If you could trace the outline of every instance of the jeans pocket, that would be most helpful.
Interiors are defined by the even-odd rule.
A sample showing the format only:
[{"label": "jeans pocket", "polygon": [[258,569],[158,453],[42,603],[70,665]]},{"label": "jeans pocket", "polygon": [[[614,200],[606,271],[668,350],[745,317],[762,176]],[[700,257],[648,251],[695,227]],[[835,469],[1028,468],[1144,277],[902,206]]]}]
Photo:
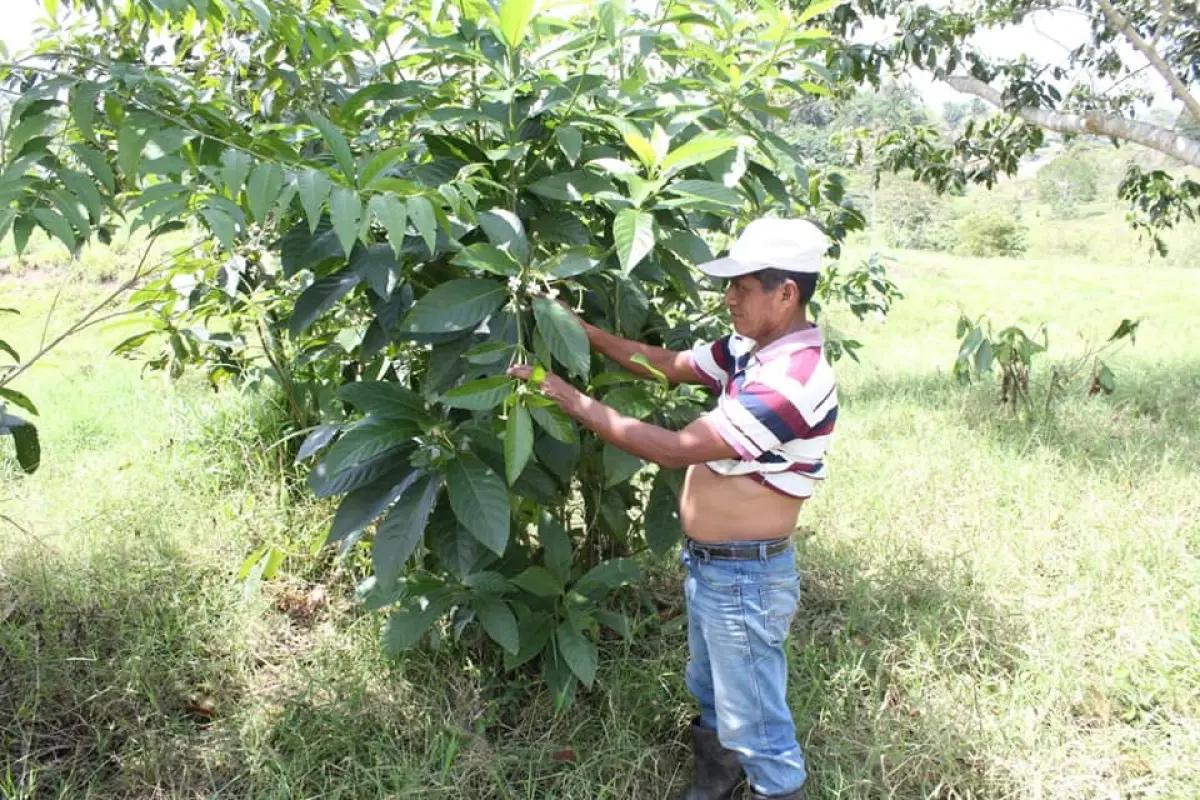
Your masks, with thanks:
[{"label": "jeans pocket", "polygon": [[715,561],[706,561],[700,558],[696,558],[693,563],[692,570],[698,581],[708,589],[721,594],[736,595],[741,592],[741,574],[738,569],[729,562]]},{"label": "jeans pocket", "polygon": [[765,620],[765,630],[769,643],[776,647],[781,646],[788,634],[792,620],[798,608],[799,592],[799,578],[789,582],[775,582],[761,585],[759,590],[762,610]]}]

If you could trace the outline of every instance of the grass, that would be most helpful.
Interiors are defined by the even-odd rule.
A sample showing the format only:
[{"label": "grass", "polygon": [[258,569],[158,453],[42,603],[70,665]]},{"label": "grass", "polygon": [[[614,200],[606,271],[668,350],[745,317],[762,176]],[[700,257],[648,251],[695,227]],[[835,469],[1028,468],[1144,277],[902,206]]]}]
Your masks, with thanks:
[{"label": "grass", "polygon": [[[906,296],[885,324],[832,320],[866,344],[860,364],[838,363],[844,403],[828,482],[805,513],[800,559],[805,596],[792,635],[790,696],[818,798],[1140,798],[1197,796],[1200,774],[1200,362],[1196,347],[1200,290],[1184,270],[1033,260],[980,260],[902,253],[895,274]],[[25,478],[0,454],[0,512],[21,528],[0,521],[0,797],[75,798],[664,798],[679,792],[691,772],[681,731],[692,710],[682,679],[686,644],[679,617],[643,615],[633,641],[607,647],[597,688],[559,715],[534,680],[500,681],[492,654],[470,645],[388,661],[379,656],[379,619],[353,607],[354,564],[309,555],[332,510],[293,491],[268,450],[277,411],[260,398],[213,394],[197,381],[172,385],[102,353],[122,332],[95,330],[20,385],[42,408],[44,467]],[[992,385],[959,388],[949,378],[955,319],[962,312],[1030,326],[1051,320],[1051,361],[1105,338],[1123,316],[1144,318],[1136,344],[1110,359],[1119,381],[1115,396],[1090,399],[1074,384],[1049,415],[1024,423],[998,408]],[[236,579],[241,558],[266,542],[291,552],[279,577],[258,587]],[[675,563],[652,564],[648,591],[679,611]],[[5,280],[19,304],[45,309],[50,286]],[[22,350],[41,332],[9,323],[4,332]],[[81,305],[89,289],[73,283],[59,308]]]}]

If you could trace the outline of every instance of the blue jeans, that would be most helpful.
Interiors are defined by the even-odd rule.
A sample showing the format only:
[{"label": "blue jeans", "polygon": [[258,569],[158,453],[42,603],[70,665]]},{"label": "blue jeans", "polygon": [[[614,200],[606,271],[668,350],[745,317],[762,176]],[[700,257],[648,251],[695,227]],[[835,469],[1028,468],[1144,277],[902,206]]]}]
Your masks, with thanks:
[{"label": "blue jeans", "polygon": [[786,696],[787,668],[785,641],[800,598],[794,547],[768,558],[756,542],[735,542],[722,546],[744,546],[761,550],[754,560],[706,559],[686,545],[682,556],[687,572],[684,586],[688,616],[689,659],[685,675],[686,685],[700,704],[700,726],[716,730],[722,746],[737,752],[752,788],[767,796],[793,793],[804,783],[807,773]]}]

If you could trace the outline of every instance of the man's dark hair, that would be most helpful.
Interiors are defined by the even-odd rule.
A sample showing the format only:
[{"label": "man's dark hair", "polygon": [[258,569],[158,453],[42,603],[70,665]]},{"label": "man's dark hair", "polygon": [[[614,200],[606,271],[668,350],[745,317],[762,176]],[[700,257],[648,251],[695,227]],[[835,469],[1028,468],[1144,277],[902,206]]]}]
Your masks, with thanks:
[{"label": "man's dark hair", "polygon": [[814,295],[818,280],[818,273],[798,273],[775,268],[768,268],[752,273],[759,281],[765,290],[772,291],[780,287],[788,280],[794,281],[799,289],[802,306],[807,305]]}]

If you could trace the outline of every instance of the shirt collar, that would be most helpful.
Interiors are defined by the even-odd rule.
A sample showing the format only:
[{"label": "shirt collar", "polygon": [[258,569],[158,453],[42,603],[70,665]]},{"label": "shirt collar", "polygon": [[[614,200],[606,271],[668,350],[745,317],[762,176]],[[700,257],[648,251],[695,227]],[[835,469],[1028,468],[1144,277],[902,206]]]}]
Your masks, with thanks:
[{"label": "shirt collar", "polygon": [[823,347],[823,337],[820,327],[814,324],[807,328],[796,331],[779,338],[764,348],[755,352],[755,357],[761,362],[777,357],[786,355],[798,350]]}]

